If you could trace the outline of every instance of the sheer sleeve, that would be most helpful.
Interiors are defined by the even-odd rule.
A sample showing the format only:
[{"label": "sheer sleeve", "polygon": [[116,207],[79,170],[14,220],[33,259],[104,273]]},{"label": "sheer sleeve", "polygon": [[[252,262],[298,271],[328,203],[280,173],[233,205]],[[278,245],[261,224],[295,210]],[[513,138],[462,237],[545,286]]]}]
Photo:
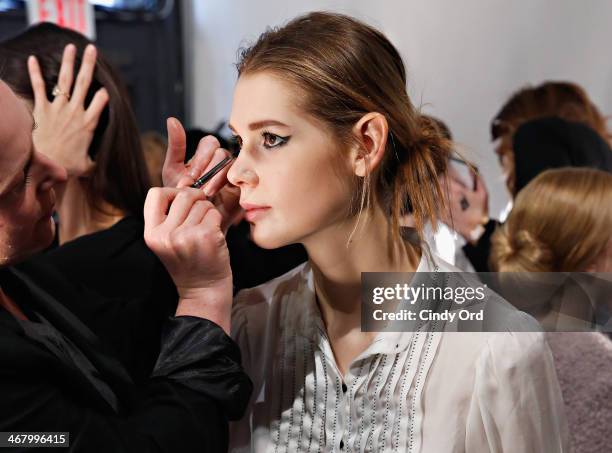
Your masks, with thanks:
[{"label": "sheer sleeve", "polygon": [[[233,339],[238,345],[242,354],[243,364],[247,373],[253,381],[255,389],[252,394],[244,416],[241,420],[230,423],[229,451],[233,453],[251,452],[251,410],[254,402],[258,395],[260,387],[252,361],[257,358],[252,354],[253,347],[257,348],[258,345],[253,345],[252,342],[263,338],[263,335],[253,335],[252,329],[258,324],[259,318],[256,307],[253,304],[252,291],[244,290],[238,293],[234,299],[234,304],[232,312],[232,322],[231,335]],[[264,308],[266,304],[264,300],[260,308]],[[264,345],[259,344],[260,351]]]},{"label": "sheer sleeve", "polygon": [[495,333],[488,341],[476,363],[474,390],[468,412],[466,427],[466,451],[491,452],[503,452],[514,451],[539,453],[540,452],[569,452],[568,434],[560,388],[558,383],[551,352],[541,332]]}]

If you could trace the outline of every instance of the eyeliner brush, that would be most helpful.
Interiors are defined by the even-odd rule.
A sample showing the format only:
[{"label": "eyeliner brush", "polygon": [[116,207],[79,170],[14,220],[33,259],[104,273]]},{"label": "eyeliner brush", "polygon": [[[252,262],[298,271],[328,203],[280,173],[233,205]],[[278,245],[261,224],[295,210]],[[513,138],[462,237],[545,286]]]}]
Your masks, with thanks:
[{"label": "eyeliner brush", "polygon": [[190,187],[195,188],[199,188],[203,186],[207,182],[211,179],[233,160],[233,158],[229,156],[223,159],[222,161],[217,164],[210,170],[203,175],[194,182]]}]

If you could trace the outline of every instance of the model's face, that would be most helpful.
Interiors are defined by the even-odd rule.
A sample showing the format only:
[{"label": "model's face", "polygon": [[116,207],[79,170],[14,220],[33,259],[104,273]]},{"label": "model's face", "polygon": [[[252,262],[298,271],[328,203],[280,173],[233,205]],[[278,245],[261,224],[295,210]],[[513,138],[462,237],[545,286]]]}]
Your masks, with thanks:
[{"label": "model's face", "polygon": [[[339,149],[338,143],[325,126],[307,115],[298,107],[299,93],[290,85],[270,73],[262,72],[240,77],[235,89],[230,124],[241,146],[241,152],[227,174],[229,181],[241,189],[240,203],[247,210],[246,219],[251,223],[251,232],[254,242],[263,248],[276,248],[288,244],[306,241],[317,233],[347,219],[349,204],[354,191],[352,168],[346,153]],[[250,209],[259,206],[263,209]]]},{"label": "model's face", "polygon": [[66,179],[65,170],[52,162],[34,149],[32,139],[33,119],[24,103],[19,100],[4,82],[0,81],[0,266],[16,262],[49,245],[53,239],[55,226],[52,217],[55,202],[54,185]]}]

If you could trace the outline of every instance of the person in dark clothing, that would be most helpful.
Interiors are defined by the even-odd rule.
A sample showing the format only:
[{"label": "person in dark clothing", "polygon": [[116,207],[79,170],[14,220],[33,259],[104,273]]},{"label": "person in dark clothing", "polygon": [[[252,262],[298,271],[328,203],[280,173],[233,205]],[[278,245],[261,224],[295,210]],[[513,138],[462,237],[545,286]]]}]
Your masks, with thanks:
[{"label": "person in dark clothing", "polygon": [[[37,127],[33,134],[34,145],[68,172],[68,180],[57,186],[58,200],[55,208],[61,226],[57,229],[56,242],[46,250],[47,262],[75,284],[100,294],[108,301],[107,312],[118,312],[126,309],[140,313],[140,327],[130,333],[133,342],[139,345],[141,353],[130,361],[121,361],[137,383],[149,377],[159,353],[159,336],[165,319],[175,311],[178,298],[172,280],[159,260],[148,248],[143,239],[144,226],[142,216],[144,198],[149,185],[135,120],[125,88],[116,70],[81,34],[49,24],[35,25],[17,36],[0,44],[0,64],[8,83],[33,112]],[[81,85],[80,94],[76,90],[71,93],[73,67],[76,61],[81,63],[73,85]],[[28,55],[36,55],[38,59],[28,59]],[[30,260],[39,260],[42,256],[33,256]]]},{"label": "person in dark clothing", "polygon": [[577,84],[569,81],[553,81],[549,80],[535,86],[526,86],[513,93],[500,109],[491,122],[490,127],[491,142],[495,144],[495,152],[502,168],[506,185],[509,191],[513,196],[518,192],[514,185],[515,179],[514,175],[513,138],[515,133],[523,123],[540,118],[557,117],[567,121],[580,123],[591,128],[606,142],[612,143],[612,134],[608,127],[606,115],[602,114],[583,88]]},{"label": "person in dark clothing", "polygon": [[[227,447],[227,421],[241,416],[250,396],[252,385],[240,364],[240,350],[228,336],[232,293],[228,254],[220,226],[221,216],[200,191],[189,189],[151,189],[145,207],[145,241],[169,271],[176,286],[179,297],[176,313],[166,321],[161,339],[161,351],[151,377],[137,386],[116,357],[133,358],[140,354],[138,342],[132,341],[132,334],[142,326],[141,314],[147,305],[111,304],[97,293],[73,285],[45,261],[23,262],[30,256],[49,245],[54,235],[55,186],[66,180],[66,170],[38,152],[32,142],[33,117],[6,84],[0,81],[0,269],[0,386],[2,393],[0,408],[0,432],[69,432],[69,451],[158,452],[226,451]],[[193,211],[200,215],[194,222]]]},{"label": "person in dark clothing", "polygon": [[[549,117],[529,121],[523,124],[518,128],[513,137],[513,165],[515,177],[516,194],[534,178],[547,169],[566,167],[586,167],[612,172],[612,150],[607,142],[596,132],[591,128],[581,123],[567,121],[557,117]],[[464,251],[472,263],[477,272],[489,272],[489,260],[491,244],[491,238],[499,222],[491,219],[485,226],[485,230],[478,240],[463,247]]]},{"label": "person in dark clothing", "polygon": [[[166,319],[176,311],[178,296],[175,286],[167,271],[154,253],[147,247],[143,237],[144,225],[142,220],[133,216],[128,216],[108,229],[80,237],[29,260],[35,262],[41,261],[47,263],[77,286],[84,290],[98,293],[107,304],[89,308],[90,299],[80,300],[71,310],[101,337],[114,336],[113,317],[120,318],[123,313],[130,313],[138,322],[134,329],[124,332],[130,340],[137,348],[140,354],[124,356],[118,349],[118,358],[135,382],[141,382],[150,376],[160,351],[159,337]],[[97,324],[98,318],[87,314],[95,310],[97,315],[106,318],[105,323]]]},{"label": "person in dark clothing", "polygon": [[610,146],[603,138],[587,125],[576,122],[569,122],[557,117],[549,117],[528,122],[519,127],[513,137],[516,194],[533,179],[547,169],[566,167],[587,167],[612,172],[612,150]]},{"label": "person in dark clothing", "polygon": [[[611,144],[612,136],[607,125],[606,116],[602,114],[582,87],[570,81],[546,81],[536,86],[526,86],[515,92],[504,104],[492,120],[490,129],[491,141],[495,143],[495,152],[502,168],[506,186],[512,198],[517,195],[519,189],[516,184],[514,146],[515,134],[523,123],[539,119],[554,117],[573,123],[579,123],[590,128],[607,144]],[[451,208],[457,229],[468,242],[463,251],[477,271],[488,271],[488,250],[491,237],[499,222],[489,218],[487,202],[487,191],[483,181],[479,181],[476,190],[467,190],[451,183]],[[523,155],[528,159],[535,157],[532,153]],[[520,183],[523,187],[531,178]],[[468,202],[461,206],[460,201],[464,199]],[[530,177],[536,177],[537,172]]]}]

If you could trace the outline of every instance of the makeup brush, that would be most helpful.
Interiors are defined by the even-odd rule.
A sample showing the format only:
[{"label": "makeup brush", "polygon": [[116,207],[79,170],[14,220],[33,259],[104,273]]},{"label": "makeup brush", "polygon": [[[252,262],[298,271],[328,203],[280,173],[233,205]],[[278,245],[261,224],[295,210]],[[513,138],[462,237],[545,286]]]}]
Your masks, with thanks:
[{"label": "makeup brush", "polygon": [[234,159],[229,156],[223,159],[222,161],[217,164],[210,170],[203,175],[194,182],[190,187],[195,188],[200,188],[217,174],[230,163]]}]

